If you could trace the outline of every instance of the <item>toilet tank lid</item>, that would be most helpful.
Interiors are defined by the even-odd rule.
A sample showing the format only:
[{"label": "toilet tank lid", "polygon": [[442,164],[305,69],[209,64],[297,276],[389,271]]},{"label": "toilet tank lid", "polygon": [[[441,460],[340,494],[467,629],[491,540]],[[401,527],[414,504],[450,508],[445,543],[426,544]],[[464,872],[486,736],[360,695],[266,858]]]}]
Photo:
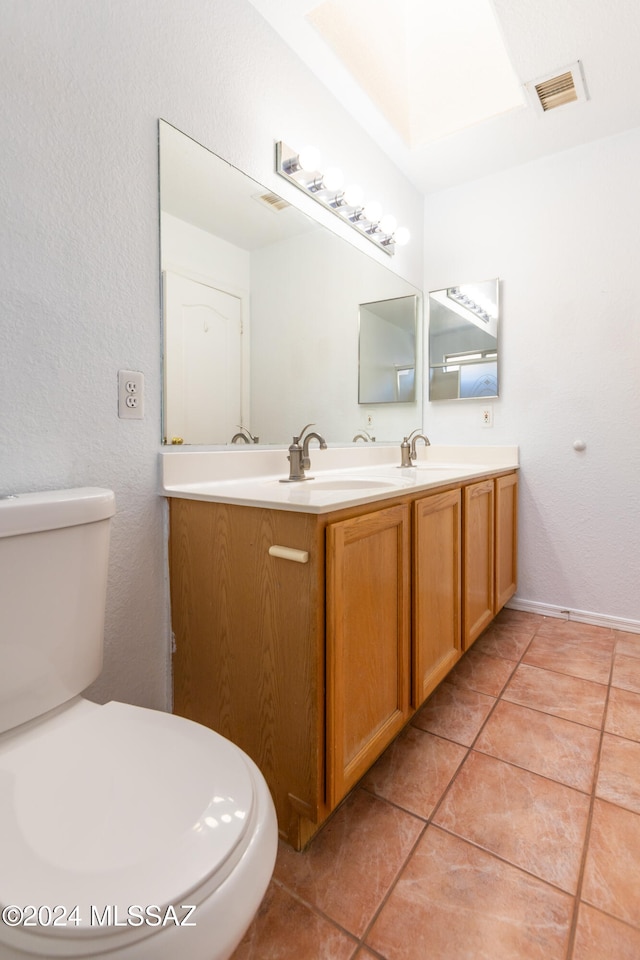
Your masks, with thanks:
[{"label": "toilet tank lid", "polygon": [[90,523],[109,518],[115,514],[115,496],[111,490],[95,487],[76,488],[0,496],[0,538],[8,537]]}]

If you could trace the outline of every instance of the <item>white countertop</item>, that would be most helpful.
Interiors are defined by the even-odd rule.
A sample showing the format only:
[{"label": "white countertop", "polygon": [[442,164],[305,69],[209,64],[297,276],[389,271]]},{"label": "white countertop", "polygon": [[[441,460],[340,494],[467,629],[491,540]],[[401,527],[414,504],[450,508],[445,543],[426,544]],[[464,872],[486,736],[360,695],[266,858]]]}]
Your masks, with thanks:
[{"label": "white countertop", "polygon": [[309,479],[297,482],[280,482],[288,477],[287,448],[220,450],[168,449],[160,453],[160,492],[164,497],[202,500],[318,514],[435,488],[458,481],[464,481],[518,468],[518,448],[514,446],[419,446],[415,466],[400,469],[400,445],[364,444],[349,447],[330,447],[322,452],[315,445],[310,448],[311,467],[307,472]]}]

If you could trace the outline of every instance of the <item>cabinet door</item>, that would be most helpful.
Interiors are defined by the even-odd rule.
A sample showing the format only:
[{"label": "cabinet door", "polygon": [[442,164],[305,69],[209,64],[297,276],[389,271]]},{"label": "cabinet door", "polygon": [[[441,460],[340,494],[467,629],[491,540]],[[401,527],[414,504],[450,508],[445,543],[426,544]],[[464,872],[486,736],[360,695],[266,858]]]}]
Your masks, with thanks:
[{"label": "cabinet door", "polygon": [[457,489],[423,498],[415,503],[413,567],[413,704],[417,709],[461,656],[461,491]]},{"label": "cabinet door", "polygon": [[463,542],[463,645],[466,650],[491,621],[494,615],[494,480],[490,479],[464,486]]},{"label": "cabinet door", "polygon": [[515,592],[517,584],[517,500],[518,482],[516,474],[495,478],[495,509],[496,519],[495,546],[495,595],[494,614],[498,613]]},{"label": "cabinet door", "polygon": [[328,525],[327,532],[327,802],[333,808],[365,772],[402,727],[409,717],[409,656],[410,628],[409,582],[410,568],[409,507],[403,504]]}]

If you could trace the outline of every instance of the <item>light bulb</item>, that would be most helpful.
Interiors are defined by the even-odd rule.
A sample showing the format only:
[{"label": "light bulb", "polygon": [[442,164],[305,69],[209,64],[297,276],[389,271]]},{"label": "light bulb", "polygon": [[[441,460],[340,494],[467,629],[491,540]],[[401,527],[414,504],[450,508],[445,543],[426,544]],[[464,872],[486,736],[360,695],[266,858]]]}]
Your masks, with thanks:
[{"label": "light bulb", "polygon": [[410,239],[410,234],[407,228],[403,227],[399,227],[394,234],[394,238],[396,245],[401,246],[407,245]]},{"label": "light bulb", "polygon": [[322,174],[322,181],[325,189],[332,191],[337,191],[341,189],[344,180],[344,176],[341,170],[336,167],[330,167]]},{"label": "light bulb", "polygon": [[363,189],[357,184],[347,185],[344,191],[344,201],[347,206],[353,207],[357,207],[361,206],[363,199]]},{"label": "light bulb", "polygon": [[387,214],[381,218],[380,223],[380,229],[384,234],[389,235],[393,234],[396,228],[397,224],[396,218],[393,215]]},{"label": "light bulb", "polygon": [[376,201],[368,201],[364,207],[364,214],[367,220],[373,223],[377,223],[380,219],[382,214],[382,208],[380,203]]},{"label": "light bulb", "polygon": [[310,146],[306,146],[298,153],[298,164],[299,168],[305,171],[315,171],[319,169],[321,162],[321,156],[319,151],[316,147]]}]

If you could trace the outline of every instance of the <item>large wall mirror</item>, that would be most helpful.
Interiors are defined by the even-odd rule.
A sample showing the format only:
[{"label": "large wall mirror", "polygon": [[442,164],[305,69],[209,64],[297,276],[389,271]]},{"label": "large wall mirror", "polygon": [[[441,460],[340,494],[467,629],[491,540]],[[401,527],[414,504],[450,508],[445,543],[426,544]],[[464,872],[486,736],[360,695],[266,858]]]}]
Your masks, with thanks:
[{"label": "large wall mirror", "polygon": [[498,335],[499,313],[499,279],[492,279],[487,281],[466,283],[429,293],[429,401],[457,399],[492,398],[498,396]]},{"label": "large wall mirror", "polygon": [[[249,442],[285,445],[306,423],[313,422],[329,442],[349,443],[367,425],[378,440],[394,441],[422,421],[420,362],[415,362],[415,390],[398,397],[398,403],[376,403],[372,413],[359,400],[359,312],[361,305],[407,300],[416,318],[422,310],[422,293],[394,272],[256,182],[163,120],[159,122],[162,298],[164,358],[163,442],[214,445]],[[422,325],[418,322],[415,350],[419,356]]]}]

